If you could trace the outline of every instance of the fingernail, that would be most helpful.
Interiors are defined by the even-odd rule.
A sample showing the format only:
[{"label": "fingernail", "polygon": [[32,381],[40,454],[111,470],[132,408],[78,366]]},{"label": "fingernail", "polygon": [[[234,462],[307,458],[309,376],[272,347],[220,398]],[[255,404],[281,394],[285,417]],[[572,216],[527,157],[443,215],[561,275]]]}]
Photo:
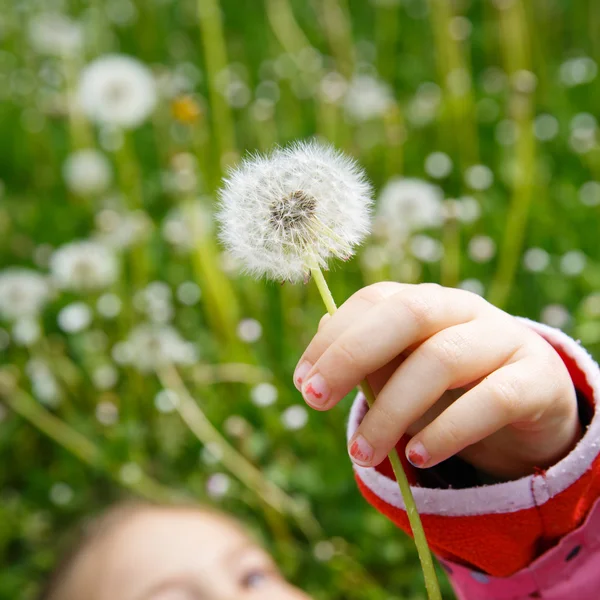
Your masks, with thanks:
[{"label": "fingernail", "polygon": [[428,452],[424,446],[421,442],[416,442],[413,444],[411,444],[410,448],[407,448],[406,454],[407,458],[412,465],[421,469],[431,458]]},{"label": "fingernail", "polygon": [[300,363],[295,370],[293,378],[296,388],[301,391],[304,380],[306,376],[312,367],[311,363],[305,360]]},{"label": "fingernail", "polygon": [[330,395],[329,387],[325,379],[319,373],[315,373],[303,386],[302,391],[304,398],[310,405],[320,407],[324,406],[329,399]]},{"label": "fingernail", "polygon": [[364,466],[369,466],[373,458],[374,452],[372,447],[362,435],[358,435],[351,443],[349,447],[349,453],[355,463],[359,463]]}]

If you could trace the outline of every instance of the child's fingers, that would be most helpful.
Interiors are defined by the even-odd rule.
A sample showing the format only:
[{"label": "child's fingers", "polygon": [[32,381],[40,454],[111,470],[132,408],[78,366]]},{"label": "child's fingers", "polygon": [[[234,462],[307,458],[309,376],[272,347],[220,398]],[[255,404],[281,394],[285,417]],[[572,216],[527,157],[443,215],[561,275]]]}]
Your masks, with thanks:
[{"label": "child's fingers", "polygon": [[414,465],[420,467],[430,467],[456,454],[468,446],[482,440],[513,423],[530,419],[543,410],[553,398],[553,393],[547,377],[539,377],[539,363],[533,359],[525,359],[518,362],[507,365],[497,370],[475,387],[460,397],[437,418],[412,439],[406,449],[407,456]]},{"label": "child's fingers", "polygon": [[[393,295],[403,288],[408,287],[408,284],[400,284],[392,282],[381,282],[376,284],[363,288],[351,296],[332,316],[326,315],[321,319],[317,333],[309,345],[316,352],[321,353],[347,329],[371,308],[386,297]],[[293,379],[296,387],[300,391],[307,374],[313,364],[305,351],[296,368]]]},{"label": "child's fingers", "polygon": [[[406,349],[443,329],[475,318],[482,302],[478,297],[458,290],[445,290],[438,286],[411,286],[377,303],[358,319],[351,315],[354,320],[349,322],[345,319],[336,322],[335,314],[322,332],[317,334],[304,355],[304,361],[299,369],[303,375],[303,396],[310,405],[321,410],[331,408],[368,375],[388,363]],[[331,339],[339,332],[338,338]]]},{"label": "child's fingers", "polygon": [[364,466],[379,464],[396,444],[398,440],[408,429],[415,422],[441,398],[445,391],[484,377],[504,364],[515,352],[514,333],[508,333],[506,323],[488,320],[476,320],[443,330],[427,340],[410,355],[384,386],[372,407],[363,420],[349,444],[350,453],[355,462]]}]

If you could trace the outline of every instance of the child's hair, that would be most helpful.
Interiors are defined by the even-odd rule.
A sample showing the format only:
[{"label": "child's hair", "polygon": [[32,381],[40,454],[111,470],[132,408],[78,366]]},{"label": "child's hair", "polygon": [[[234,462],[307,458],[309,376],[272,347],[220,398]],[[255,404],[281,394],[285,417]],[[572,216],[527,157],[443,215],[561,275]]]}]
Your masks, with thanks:
[{"label": "child's hair", "polygon": [[157,504],[146,501],[136,500],[128,500],[117,503],[99,515],[86,520],[76,529],[75,534],[71,537],[68,549],[50,576],[37,599],[40,600],[66,600],[67,596],[69,578],[74,572],[80,559],[89,552],[102,540],[115,531],[117,527],[139,513],[146,511],[165,509],[194,511],[220,518],[227,521],[241,529],[241,525],[227,515],[210,507],[187,504],[173,506]]}]

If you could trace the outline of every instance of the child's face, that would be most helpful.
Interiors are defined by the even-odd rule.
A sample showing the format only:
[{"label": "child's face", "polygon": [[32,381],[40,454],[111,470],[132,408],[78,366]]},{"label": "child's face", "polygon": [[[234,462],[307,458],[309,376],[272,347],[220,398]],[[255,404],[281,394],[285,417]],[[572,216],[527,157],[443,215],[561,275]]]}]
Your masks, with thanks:
[{"label": "child's face", "polygon": [[84,597],[95,600],[240,600],[244,599],[281,600],[310,600],[307,596],[284,580],[269,555],[252,541],[241,529],[224,517],[186,509],[149,508],[141,510],[93,545],[79,560],[67,588],[67,599]]}]

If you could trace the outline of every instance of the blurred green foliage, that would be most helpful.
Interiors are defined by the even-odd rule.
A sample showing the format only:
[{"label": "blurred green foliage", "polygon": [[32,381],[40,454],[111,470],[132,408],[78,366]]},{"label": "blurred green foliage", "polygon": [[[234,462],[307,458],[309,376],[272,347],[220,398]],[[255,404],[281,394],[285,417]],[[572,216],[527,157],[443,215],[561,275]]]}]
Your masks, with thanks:
[{"label": "blurred green foliage", "polygon": [[[0,391],[6,398],[0,409],[0,598],[33,598],[76,522],[129,493],[166,501],[182,497],[216,505],[236,515],[261,535],[290,579],[318,598],[424,598],[424,591],[413,544],[365,503],[355,487],[345,445],[346,403],[326,414],[306,412],[290,380],[295,363],[324,311],[314,288],[251,281],[220,255],[207,222],[224,168],[245,153],[317,134],[355,157],[366,169],[378,193],[394,175],[428,180],[443,188],[445,223],[392,240],[379,230],[354,260],[333,268],[328,280],[339,303],[361,286],[387,277],[411,282],[434,281],[479,292],[508,311],[565,328],[596,354],[600,349],[600,264],[599,260],[600,160],[597,119],[600,96],[600,4],[591,0],[429,0],[315,1],[161,0],[4,0],[0,20],[0,266],[25,266],[47,275],[54,249],[74,240],[94,238],[118,258],[120,277],[103,289],[81,291],[56,288],[38,318],[0,321]],[[163,384],[153,371],[138,372],[121,343],[137,323],[170,323],[200,356],[195,364],[177,367],[191,395],[232,447],[289,496],[293,509],[269,506],[221,461],[219,446],[199,442],[161,391]],[[76,100],[81,73],[92,60],[111,52],[132,55],[152,70],[157,82],[157,104],[139,128],[94,123]],[[100,191],[81,193],[75,180],[93,176],[83,170],[69,177],[65,162],[83,148],[93,148],[108,161],[112,180]],[[142,233],[122,226],[133,213]],[[190,212],[172,222],[175,208]],[[84,302],[70,314],[63,309]]]}]

